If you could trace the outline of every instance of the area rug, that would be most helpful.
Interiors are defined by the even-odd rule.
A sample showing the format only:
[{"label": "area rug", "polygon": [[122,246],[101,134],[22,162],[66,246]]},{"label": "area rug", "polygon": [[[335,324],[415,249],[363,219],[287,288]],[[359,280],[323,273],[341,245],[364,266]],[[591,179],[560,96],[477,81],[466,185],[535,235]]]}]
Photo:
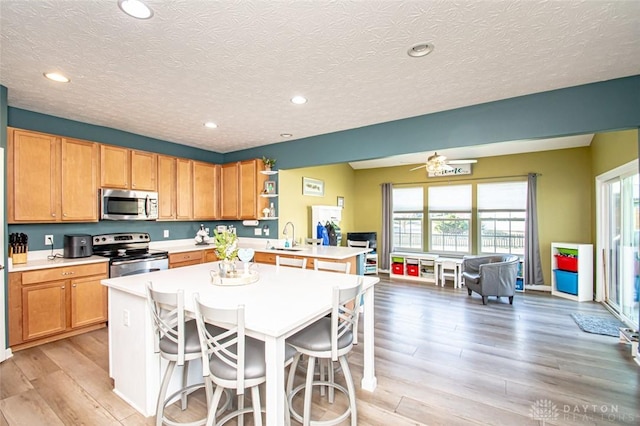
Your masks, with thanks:
[{"label": "area rug", "polygon": [[619,337],[619,327],[624,327],[624,324],[614,317],[610,316],[606,316],[586,315],[578,313],[572,313],[571,316],[580,328],[585,332],[595,334],[606,335],[615,337]]}]

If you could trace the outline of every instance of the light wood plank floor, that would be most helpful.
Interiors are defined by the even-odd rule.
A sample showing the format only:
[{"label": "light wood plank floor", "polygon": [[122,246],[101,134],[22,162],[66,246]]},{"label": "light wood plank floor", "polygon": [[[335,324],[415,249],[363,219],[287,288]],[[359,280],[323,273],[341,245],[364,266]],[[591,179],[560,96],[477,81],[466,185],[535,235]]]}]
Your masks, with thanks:
[{"label": "light wood plank floor", "polygon": [[[378,386],[374,393],[358,390],[358,425],[538,425],[640,425],[640,367],[631,360],[629,347],[612,337],[588,334],[581,331],[570,317],[571,312],[606,314],[606,310],[597,303],[579,303],[532,292],[517,294],[513,305],[491,298],[485,307],[478,296],[467,297],[466,289],[444,288],[390,280],[384,276],[376,289],[376,366]],[[108,371],[107,330],[103,329],[19,352],[0,366],[0,425],[152,425],[153,418],[145,419],[112,392]],[[186,414],[172,405],[171,414],[182,421],[195,418],[205,413],[204,395],[197,391]],[[332,405],[315,393],[314,412],[316,417],[329,418],[345,406],[344,397]],[[350,364],[358,389],[362,373],[362,349],[360,344],[350,355]]]}]

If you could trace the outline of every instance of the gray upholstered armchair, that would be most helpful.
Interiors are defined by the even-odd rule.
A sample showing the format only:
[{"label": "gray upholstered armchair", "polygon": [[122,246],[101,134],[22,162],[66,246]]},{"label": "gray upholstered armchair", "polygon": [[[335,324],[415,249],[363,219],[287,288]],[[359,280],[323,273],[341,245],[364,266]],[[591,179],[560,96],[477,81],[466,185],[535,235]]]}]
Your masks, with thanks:
[{"label": "gray upholstered armchair", "polygon": [[512,304],[515,291],[519,258],[515,255],[483,255],[479,256],[464,256],[462,266],[462,274],[469,296],[474,291],[482,297],[483,304],[487,304],[487,296],[509,297],[509,303]]}]

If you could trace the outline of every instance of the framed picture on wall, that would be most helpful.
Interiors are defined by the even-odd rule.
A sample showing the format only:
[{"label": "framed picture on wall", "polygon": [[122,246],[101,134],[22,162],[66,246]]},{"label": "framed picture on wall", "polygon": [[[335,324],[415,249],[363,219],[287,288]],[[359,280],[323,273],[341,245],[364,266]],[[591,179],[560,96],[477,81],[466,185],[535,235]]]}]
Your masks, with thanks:
[{"label": "framed picture on wall", "polygon": [[264,184],[264,193],[267,194],[275,194],[276,192],[276,182],[274,181],[265,181]]},{"label": "framed picture on wall", "polygon": [[318,196],[324,196],[324,182],[321,180],[305,177],[303,177],[303,192],[302,190],[303,195]]}]

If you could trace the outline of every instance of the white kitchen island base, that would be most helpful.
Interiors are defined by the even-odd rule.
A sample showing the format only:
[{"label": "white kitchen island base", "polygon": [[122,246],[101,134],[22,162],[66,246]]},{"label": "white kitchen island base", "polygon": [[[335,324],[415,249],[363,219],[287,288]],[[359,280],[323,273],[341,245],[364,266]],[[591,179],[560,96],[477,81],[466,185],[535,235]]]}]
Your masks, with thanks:
[{"label": "white kitchen island base", "polygon": [[[260,280],[254,284],[230,287],[212,285],[209,271],[218,267],[214,262],[145,274],[102,280],[103,284],[109,287],[109,347],[110,375],[115,381],[114,392],[145,416],[154,416],[160,384],[165,365],[154,351],[153,330],[145,296],[145,286],[150,280],[158,291],[175,291],[182,288],[185,295],[185,310],[193,313],[193,295],[198,292],[202,303],[233,308],[244,303],[247,335],[265,341],[266,373],[266,426],[281,426],[285,415],[284,391],[285,385],[284,351],[285,339],[330,312],[333,286],[351,287],[361,278],[365,289],[363,317],[363,342],[364,362],[362,388],[372,392],[376,385],[374,366],[373,314],[374,286],[380,280],[374,276],[360,276],[265,265],[254,265],[260,274]],[[202,383],[201,365],[192,361],[189,374],[189,383]],[[179,386],[178,374],[174,374],[175,383],[171,386],[176,390]]]}]

